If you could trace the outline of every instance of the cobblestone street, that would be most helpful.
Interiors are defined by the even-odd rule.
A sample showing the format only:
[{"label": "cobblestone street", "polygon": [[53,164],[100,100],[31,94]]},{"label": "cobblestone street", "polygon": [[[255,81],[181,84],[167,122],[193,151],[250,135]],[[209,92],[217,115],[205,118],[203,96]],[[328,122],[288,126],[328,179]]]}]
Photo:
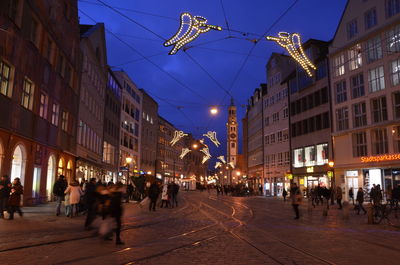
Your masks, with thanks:
[{"label": "cobblestone street", "polygon": [[0,220],[0,256],[1,264],[397,264],[400,257],[400,249],[399,242],[400,230],[386,225],[368,225],[366,215],[356,215],[351,210],[347,219],[345,211],[340,211],[334,205],[325,217],[322,213],[322,206],[318,206],[314,209],[309,208],[306,203],[301,206],[301,220],[293,220],[293,213],[290,203],[275,198],[218,196],[213,192],[181,192],[180,197],[180,204],[178,208],[170,209],[158,208],[156,212],[148,212],[146,207],[141,208],[137,203],[125,204],[125,212],[122,237],[126,245],[116,247],[114,242],[101,240],[90,231],[83,231],[84,217],[70,218],[53,216],[52,204],[39,207],[25,208],[24,218],[17,218],[13,221]]}]

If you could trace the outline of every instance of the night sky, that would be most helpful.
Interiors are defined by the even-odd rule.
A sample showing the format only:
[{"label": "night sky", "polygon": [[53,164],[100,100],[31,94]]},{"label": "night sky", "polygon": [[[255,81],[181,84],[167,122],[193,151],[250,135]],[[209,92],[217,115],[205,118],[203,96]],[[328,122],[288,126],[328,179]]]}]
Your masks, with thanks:
[{"label": "night sky", "polygon": [[[238,72],[254,44],[251,40],[259,38],[281,17],[267,34],[276,36],[279,31],[296,32],[301,33],[303,42],[310,38],[328,41],[332,39],[347,0],[324,1],[318,0],[253,0],[249,1],[237,0],[217,0],[190,1],[186,0],[101,0],[128,17],[127,18],[106,7],[96,0],[79,0],[79,8],[80,24],[105,23],[106,28],[116,35],[120,40],[110,33],[106,35],[108,58],[108,64],[118,70],[122,69],[129,74],[138,87],[147,90],[159,104],[159,114],[171,122],[178,128],[199,137],[208,130],[215,130],[222,145],[218,150],[213,150],[212,155],[225,154],[225,135],[227,115],[227,107],[231,100],[225,91],[230,91],[238,108],[239,131],[241,131],[241,120],[245,114],[245,105],[255,88],[266,81],[265,65],[272,52],[285,52],[275,43],[262,39],[255,46],[239,74]],[[175,34],[179,26],[179,18],[182,11],[208,18],[208,24],[222,26],[224,31],[210,31],[201,35],[187,46],[193,46],[185,52],[181,50],[175,55],[168,55],[171,47],[164,47],[162,42]],[[211,117],[209,110],[210,105],[221,105],[220,112],[216,117]],[[135,49],[151,61],[146,60],[132,49]],[[281,16],[294,2],[295,4],[286,14]],[[143,26],[136,24],[128,19],[132,19]],[[227,23],[232,31],[227,31]],[[131,47],[120,41],[128,43]],[[225,21],[223,9],[226,15]]]}]

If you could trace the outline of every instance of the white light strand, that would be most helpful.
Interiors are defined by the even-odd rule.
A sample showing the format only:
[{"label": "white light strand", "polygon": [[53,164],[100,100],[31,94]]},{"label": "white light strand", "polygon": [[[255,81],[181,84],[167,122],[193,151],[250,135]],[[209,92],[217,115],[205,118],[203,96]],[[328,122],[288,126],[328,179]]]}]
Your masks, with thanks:
[{"label": "white light strand", "polygon": [[316,66],[309,60],[302,47],[300,34],[296,33],[290,34],[286,32],[279,32],[278,35],[280,37],[267,36],[266,39],[274,41],[287,50],[290,56],[300,64],[302,68],[306,71],[309,76],[312,77],[311,69],[316,70]]},{"label": "white light strand", "polygon": [[181,158],[179,159],[183,159],[190,151],[191,153],[191,150],[187,148],[182,148],[182,151],[179,157]]},{"label": "white light strand", "polygon": [[209,138],[218,148],[220,144],[220,143],[217,138],[216,136],[216,132],[208,131],[207,134],[203,134],[203,136],[205,136]]},{"label": "white light strand", "polygon": [[220,162],[216,162],[215,167],[215,169],[221,167],[222,165],[222,163]]},{"label": "white light strand", "polygon": [[223,155],[220,156],[216,158],[219,159],[222,163],[226,164],[226,161]]},{"label": "white light strand", "polygon": [[171,55],[176,54],[178,50],[182,48],[186,44],[192,41],[198,37],[202,33],[206,33],[211,29],[221,31],[222,29],[221,27],[207,24],[207,19],[203,17],[199,16],[193,16],[189,13],[182,13],[180,17],[180,26],[176,34],[164,43],[163,45],[167,47],[168,46],[174,45],[173,49],[168,53]]},{"label": "white light strand", "polygon": [[188,135],[189,134],[186,134],[182,131],[176,131],[175,130],[174,135],[173,139],[170,142],[171,146],[173,146],[182,138]]},{"label": "white light strand", "polygon": [[232,162],[228,163],[228,165],[229,165],[233,168],[231,169],[235,169],[235,164]]}]

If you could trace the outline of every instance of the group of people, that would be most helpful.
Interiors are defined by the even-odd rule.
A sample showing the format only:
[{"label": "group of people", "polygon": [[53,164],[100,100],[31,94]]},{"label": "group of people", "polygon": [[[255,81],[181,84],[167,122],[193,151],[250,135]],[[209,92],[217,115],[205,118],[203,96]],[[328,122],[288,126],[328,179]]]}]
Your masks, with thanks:
[{"label": "group of people", "polygon": [[180,187],[179,185],[174,182],[162,185],[157,181],[154,181],[150,186],[148,190],[148,195],[150,202],[149,207],[149,211],[156,211],[156,205],[160,194],[161,192],[161,203],[160,208],[173,208],[174,206],[178,207],[178,202],[177,198]]},{"label": "group of people", "polygon": [[21,183],[20,178],[15,178],[11,184],[8,175],[1,176],[0,185],[0,219],[5,217],[4,212],[8,212],[9,215],[8,220],[14,220],[14,213],[17,212],[22,218],[23,214],[20,208],[21,201],[21,197],[23,194],[23,187]]},{"label": "group of people", "polygon": [[111,229],[112,225],[109,224],[113,221],[115,221],[116,226],[114,230],[116,235],[116,244],[123,244],[120,237],[121,225],[122,224],[121,220],[123,212],[122,203],[123,197],[126,192],[126,190],[121,182],[115,184],[111,182],[106,184],[93,178],[81,185],[76,181],[72,180],[68,185],[66,178],[61,174],[53,187],[53,194],[55,195],[57,204],[56,209],[56,215],[60,217],[62,201],[65,205],[65,215],[69,217],[77,216],[80,211],[86,212],[85,229],[90,230],[94,228],[93,223],[96,218],[102,221],[98,229],[105,240],[112,240],[113,229]]}]

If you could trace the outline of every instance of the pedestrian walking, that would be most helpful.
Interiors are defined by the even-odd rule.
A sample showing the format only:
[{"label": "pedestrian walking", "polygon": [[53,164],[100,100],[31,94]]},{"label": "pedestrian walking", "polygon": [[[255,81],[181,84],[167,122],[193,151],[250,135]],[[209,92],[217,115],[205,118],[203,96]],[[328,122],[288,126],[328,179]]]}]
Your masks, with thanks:
[{"label": "pedestrian walking", "polygon": [[355,204],[354,201],[354,196],[353,187],[350,187],[348,194],[349,195],[349,199],[352,201],[353,205]]},{"label": "pedestrian walking", "polygon": [[12,185],[7,175],[5,175],[1,177],[0,184],[0,218],[4,218],[4,211],[6,211],[8,207],[8,203]]},{"label": "pedestrian walking", "polygon": [[148,191],[148,195],[150,200],[149,209],[149,211],[154,210],[152,211],[156,211],[156,206],[157,200],[159,196],[160,192],[159,186],[157,182],[155,182],[151,184]]},{"label": "pedestrian walking", "polygon": [[163,208],[165,202],[165,208],[169,208],[169,204],[168,191],[168,184],[164,184],[162,190],[161,201],[162,199],[161,203],[161,207],[159,208]]},{"label": "pedestrian walking", "polygon": [[[323,197],[325,198],[327,206],[327,209],[329,209],[329,199],[331,198],[333,191],[332,193],[333,189],[332,188],[328,189],[327,187],[324,187],[320,190],[322,190]],[[322,199],[321,197],[321,201],[322,203]],[[323,206],[323,203],[322,204]]]},{"label": "pedestrian walking", "polygon": [[171,200],[172,208],[175,204],[176,206],[177,207],[178,207],[178,203],[177,198],[180,186],[174,182],[172,182],[172,198]]},{"label": "pedestrian walking", "polygon": [[342,190],[340,186],[337,186],[336,191],[336,197],[337,203],[339,206],[338,210],[339,209],[342,209]]},{"label": "pedestrian walking", "polygon": [[367,212],[363,206],[364,198],[364,192],[362,188],[360,187],[358,190],[356,197],[357,205],[357,213],[359,216],[360,210],[363,210],[364,214],[368,213]]},{"label": "pedestrian walking", "polygon": [[91,225],[93,221],[96,217],[96,195],[97,197],[96,190],[96,180],[95,178],[91,178],[89,182],[86,184],[86,188],[84,194],[84,200],[85,206],[87,210],[87,214],[84,226],[86,230],[89,230]]},{"label": "pedestrian walking", "polygon": [[66,190],[68,185],[66,180],[65,177],[66,176],[61,175],[57,178],[59,179],[54,183],[53,188],[53,193],[56,198],[56,216],[59,216],[60,214],[62,202],[65,201],[65,190]]},{"label": "pedestrian walking", "polygon": [[297,185],[296,183],[293,183],[291,190],[290,189],[290,194],[292,202],[292,206],[294,210],[295,214],[295,218],[293,219],[299,219],[300,216],[299,211],[299,206],[302,200],[302,196],[300,190]]},{"label": "pedestrian walking", "polygon": [[121,239],[120,237],[122,222],[121,218],[123,213],[122,200],[124,192],[123,185],[121,182],[118,182],[114,185],[113,183],[109,189],[110,193],[110,216],[115,219],[116,225],[115,231],[116,237],[116,245],[123,245],[124,243]]},{"label": "pedestrian walking", "polygon": [[14,213],[17,212],[19,213],[20,217],[22,217],[23,213],[20,208],[21,198],[21,197],[23,193],[23,186],[21,185],[20,178],[15,178],[12,184],[11,189],[9,200],[8,205],[9,203],[9,211],[10,217],[9,215],[9,220],[13,220],[14,218]]},{"label": "pedestrian walking", "polygon": [[286,201],[287,192],[285,188],[283,188],[283,192],[282,193],[284,200],[285,203]]},{"label": "pedestrian walking", "polygon": [[133,195],[134,188],[132,184],[133,183],[129,183],[127,186],[126,190],[127,190],[126,202],[128,203],[130,199],[131,200],[132,199],[132,195]]},{"label": "pedestrian walking", "polygon": [[67,194],[69,194],[69,201],[71,208],[71,213],[70,217],[72,218],[74,215],[74,208],[76,217],[78,214],[78,206],[80,202],[80,199],[83,193],[79,185],[79,183],[74,180],[75,181],[72,181],[64,193]]}]

